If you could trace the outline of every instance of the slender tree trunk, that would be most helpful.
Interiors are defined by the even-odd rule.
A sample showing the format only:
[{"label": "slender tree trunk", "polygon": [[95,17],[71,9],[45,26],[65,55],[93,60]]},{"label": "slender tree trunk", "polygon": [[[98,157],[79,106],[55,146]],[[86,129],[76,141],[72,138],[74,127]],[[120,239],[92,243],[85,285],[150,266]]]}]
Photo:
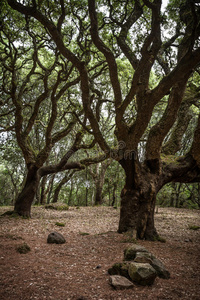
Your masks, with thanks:
[{"label": "slender tree trunk", "polygon": [[89,190],[87,181],[88,179],[88,169],[86,166],[86,182],[85,197],[85,205],[88,206],[88,192]]},{"label": "slender tree trunk", "polygon": [[53,188],[53,184],[55,176],[55,175],[54,173],[51,177],[51,178],[49,182],[49,190],[47,200],[47,204],[51,203],[50,202],[52,192]]},{"label": "slender tree trunk", "polygon": [[76,188],[76,205],[80,206],[79,205],[80,199],[78,195],[78,194],[79,189],[77,185]]},{"label": "slender tree trunk", "polygon": [[35,195],[39,184],[40,178],[37,171],[38,171],[38,168],[36,166],[32,165],[28,168],[28,171],[25,184],[24,187],[16,200],[14,208],[14,211],[20,215],[26,217],[31,217],[31,206],[34,200]]},{"label": "slender tree trunk", "polygon": [[68,201],[68,206],[72,205],[71,204],[72,199],[73,187],[73,181],[71,181],[70,191]]},{"label": "slender tree trunk", "polygon": [[40,204],[42,205],[46,203],[46,199],[47,191],[45,189],[47,180],[47,176],[44,176],[41,181],[41,191],[40,200]]},{"label": "slender tree trunk", "polygon": [[102,191],[103,187],[101,181],[100,183],[100,178],[97,179],[99,179],[96,184],[96,190],[95,201],[95,205],[101,205],[103,201],[102,198]]},{"label": "slender tree trunk", "polygon": [[58,202],[58,199],[59,193],[62,187],[62,185],[58,185],[55,190],[53,198],[53,201],[51,202],[56,203]]},{"label": "slender tree trunk", "polygon": [[113,189],[113,194],[111,206],[114,207],[116,200],[116,196],[117,184],[118,183],[114,182]]}]

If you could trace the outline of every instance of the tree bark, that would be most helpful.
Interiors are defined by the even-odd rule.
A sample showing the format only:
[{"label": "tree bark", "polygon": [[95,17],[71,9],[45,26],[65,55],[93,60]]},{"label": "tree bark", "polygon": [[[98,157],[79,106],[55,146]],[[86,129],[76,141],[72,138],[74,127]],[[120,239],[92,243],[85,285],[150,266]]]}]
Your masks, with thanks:
[{"label": "tree bark", "polygon": [[95,203],[95,205],[101,205],[103,201],[102,196],[102,191],[103,187],[101,183],[102,182],[97,182],[96,187]]},{"label": "tree bark", "polygon": [[126,179],[125,187],[123,189],[121,193],[121,204],[120,217],[118,231],[120,233],[124,232],[131,231],[136,238],[143,239],[154,240],[158,235],[154,223],[154,214],[156,199],[156,189],[155,185],[156,175],[148,172],[143,168],[139,167],[138,162],[133,159],[124,159],[121,164],[125,171]]},{"label": "tree bark", "polygon": [[48,190],[45,190],[47,180],[47,176],[44,176],[41,181],[41,191],[40,200],[40,204],[43,205],[46,203],[46,195],[47,197]]},{"label": "tree bark", "polygon": [[143,192],[139,192],[139,189],[135,189],[124,192],[123,188],[121,198],[121,203],[120,218],[118,230],[119,233],[130,231],[135,235],[135,237],[140,239],[155,240],[158,236],[155,226],[154,221],[154,213],[155,205],[156,193],[150,194],[148,198],[144,198]]},{"label": "tree bark", "polygon": [[[113,187],[113,191],[112,196],[113,194],[112,199],[112,201],[111,206],[114,207],[116,200],[116,194],[117,186],[117,182],[114,182]],[[117,206],[117,203],[116,204]]]},{"label": "tree bark", "polygon": [[34,200],[35,195],[39,185],[40,177],[38,173],[38,168],[34,165],[30,165],[28,169],[25,185],[15,202],[14,211],[18,214],[24,217],[31,217],[31,206]]}]

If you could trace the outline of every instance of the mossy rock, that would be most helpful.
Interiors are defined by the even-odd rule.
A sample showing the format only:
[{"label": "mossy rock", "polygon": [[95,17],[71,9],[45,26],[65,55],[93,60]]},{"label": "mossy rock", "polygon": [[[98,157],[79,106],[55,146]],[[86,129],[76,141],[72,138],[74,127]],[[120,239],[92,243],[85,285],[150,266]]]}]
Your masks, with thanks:
[{"label": "mossy rock", "polygon": [[137,253],[142,252],[148,252],[148,250],[142,246],[135,244],[130,245],[132,246],[127,247],[124,251],[124,260],[126,261],[130,261],[135,259]]},{"label": "mossy rock", "polygon": [[110,275],[118,275],[123,276],[129,279],[130,279],[128,272],[129,267],[129,263],[115,263],[112,267],[108,269],[109,276]]},{"label": "mossy rock", "polygon": [[139,263],[131,262],[129,265],[128,273],[132,281],[140,285],[146,286],[147,285],[151,285],[153,284],[156,277],[157,277],[157,273],[156,271],[150,264],[146,263]]},{"label": "mossy rock", "polygon": [[20,245],[19,244],[16,248],[16,251],[21,254],[25,254],[29,252],[30,250],[31,252],[31,248],[25,243],[24,243]]},{"label": "mossy rock", "polygon": [[63,203],[51,203],[53,204],[49,204],[45,205],[45,209],[50,209],[54,210],[65,211],[69,210],[69,206],[67,204]]}]

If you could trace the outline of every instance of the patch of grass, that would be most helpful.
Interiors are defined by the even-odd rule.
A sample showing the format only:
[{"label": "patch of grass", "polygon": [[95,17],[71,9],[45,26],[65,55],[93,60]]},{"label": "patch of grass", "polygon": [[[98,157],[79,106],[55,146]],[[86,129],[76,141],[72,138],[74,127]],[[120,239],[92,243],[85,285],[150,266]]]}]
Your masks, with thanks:
[{"label": "patch of grass", "polygon": [[187,227],[191,230],[196,230],[200,229],[200,226],[194,225],[190,225]]},{"label": "patch of grass", "polygon": [[65,225],[65,223],[57,222],[54,224],[61,227],[64,227]]},{"label": "patch of grass", "polygon": [[69,210],[69,206],[67,204],[63,203],[51,203],[53,204],[48,204],[44,206],[46,208],[44,209],[49,209],[61,211],[65,211]]},{"label": "patch of grass", "polygon": [[21,254],[25,254],[29,252],[30,250],[31,252],[31,248],[25,243],[24,243],[20,245],[19,244],[16,248],[16,251]]},{"label": "patch of grass", "polygon": [[86,232],[79,232],[80,235],[85,236],[90,234]]}]

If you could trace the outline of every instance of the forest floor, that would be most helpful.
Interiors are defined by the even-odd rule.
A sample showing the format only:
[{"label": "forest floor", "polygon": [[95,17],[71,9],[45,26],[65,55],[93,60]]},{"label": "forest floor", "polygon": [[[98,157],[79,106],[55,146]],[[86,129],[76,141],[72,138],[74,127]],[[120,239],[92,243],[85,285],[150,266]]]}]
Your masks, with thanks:
[{"label": "forest floor", "polygon": [[[200,226],[200,211],[170,208],[160,208],[155,216],[156,227],[160,235],[166,239],[166,243],[143,241],[136,242],[145,247],[162,261],[171,274],[171,278],[167,280],[157,278],[152,286],[144,287],[135,285],[131,290],[114,290],[110,285],[107,270],[115,263],[123,261],[123,251],[128,245],[126,235],[117,233],[119,217],[119,210],[107,207],[82,207],[78,209],[70,207],[69,211],[61,211],[47,210],[41,207],[32,207],[32,219],[14,218],[6,216],[0,218],[0,300],[6,300],[51,299],[55,300],[88,299],[105,300],[110,299],[114,300],[143,299],[182,299],[200,299],[200,230],[188,229],[192,225]],[[66,244],[47,244],[47,235],[54,231],[60,232],[66,239]],[[26,242],[32,250],[26,254],[21,254],[16,251],[16,247]],[[0,215],[11,207],[0,207]],[[65,223],[64,227],[56,226],[56,221]]]}]

